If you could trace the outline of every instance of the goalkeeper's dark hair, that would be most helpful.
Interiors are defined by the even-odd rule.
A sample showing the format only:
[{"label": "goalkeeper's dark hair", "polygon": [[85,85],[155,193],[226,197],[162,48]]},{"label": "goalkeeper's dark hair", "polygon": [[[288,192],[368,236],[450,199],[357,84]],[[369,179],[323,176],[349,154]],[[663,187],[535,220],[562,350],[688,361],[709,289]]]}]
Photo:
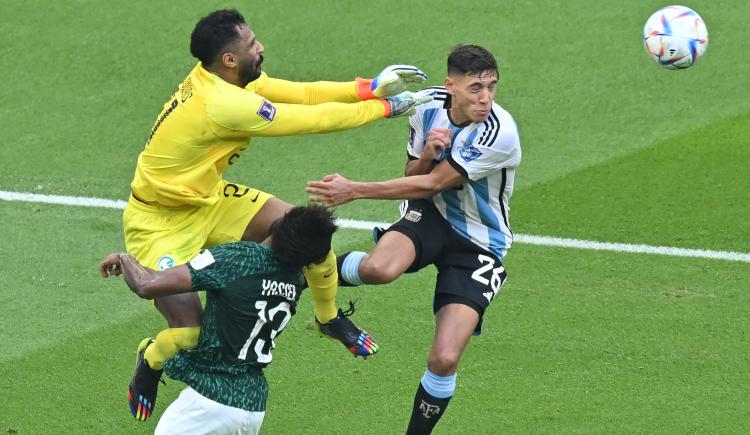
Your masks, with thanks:
[{"label": "goalkeeper's dark hair", "polygon": [[453,49],[449,55],[447,63],[449,75],[454,74],[459,74],[463,75],[470,74],[475,75],[483,73],[487,71],[493,71],[498,75],[498,70],[497,63],[493,55],[487,50],[481,46],[460,44]]},{"label": "goalkeeper's dark hair", "polygon": [[216,61],[228,45],[236,41],[239,37],[238,27],[247,25],[245,19],[237,10],[231,9],[225,10],[217,10],[200,19],[192,31],[190,47],[191,54],[198,59],[205,65],[210,65]]},{"label": "goalkeeper's dark hair", "polygon": [[300,269],[304,266],[323,261],[331,248],[331,238],[337,227],[333,214],[323,207],[316,205],[294,207],[285,215],[273,223],[270,228],[271,239],[270,243],[274,258],[285,266],[291,269]]}]

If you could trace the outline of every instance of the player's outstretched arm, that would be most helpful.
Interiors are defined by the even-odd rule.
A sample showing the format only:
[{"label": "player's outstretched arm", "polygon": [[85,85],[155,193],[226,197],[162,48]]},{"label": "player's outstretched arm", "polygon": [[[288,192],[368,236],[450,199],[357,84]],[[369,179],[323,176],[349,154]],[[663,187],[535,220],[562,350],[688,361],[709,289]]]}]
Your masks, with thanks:
[{"label": "player's outstretched arm", "polygon": [[325,207],[331,207],[359,199],[413,199],[426,198],[446,189],[465,183],[467,179],[447,162],[443,162],[428,174],[398,178],[380,182],[354,182],[345,178],[338,174],[327,175],[320,181],[308,182],[305,191],[313,196],[308,197],[310,201],[323,203]]},{"label": "player's outstretched arm", "polygon": [[222,102],[217,102],[215,111],[212,115],[214,121],[223,127],[235,131],[247,131],[251,136],[264,137],[284,136],[339,131],[358,127],[382,118],[390,118],[410,115],[416,111],[416,106],[432,101],[435,91],[431,89],[417,92],[404,92],[395,96],[380,100],[370,100],[352,104],[328,103],[313,105],[287,104],[271,104],[254,94],[242,100],[236,100],[230,105],[222,106]]},{"label": "player's outstretched arm", "polygon": [[125,253],[114,253],[107,256],[99,266],[100,273],[104,278],[122,275],[129,288],[140,297],[147,299],[151,299],[168,295],[193,291],[191,285],[191,276],[186,264],[161,271],[156,271],[143,267],[132,255]]},{"label": "player's outstretched arm", "polygon": [[330,102],[352,103],[364,100],[393,96],[407,90],[408,85],[423,83],[427,78],[426,74],[415,66],[407,65],[391,65],[383,70],[376,78],[372,79],[357,78],[354,82],[337,82],[327,81],[305,82],[296,82],[264,76],[256,85],[255,92],[274,103],[314,105]]}]

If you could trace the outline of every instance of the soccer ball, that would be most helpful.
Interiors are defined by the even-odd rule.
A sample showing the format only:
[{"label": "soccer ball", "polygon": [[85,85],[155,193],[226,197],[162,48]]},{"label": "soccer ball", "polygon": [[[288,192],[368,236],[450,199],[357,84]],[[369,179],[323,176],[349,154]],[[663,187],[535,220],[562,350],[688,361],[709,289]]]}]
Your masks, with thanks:
[{"label": "soccer ball", "polygon": [[685,69],[693,65],[704,53],[708,44],[708,33],[705,24],[700,16],[690,8],[683,6],[667,6],[650,16],[645,25],[643,32],[644,47],[649,54],[660,66],[671,69]]}]

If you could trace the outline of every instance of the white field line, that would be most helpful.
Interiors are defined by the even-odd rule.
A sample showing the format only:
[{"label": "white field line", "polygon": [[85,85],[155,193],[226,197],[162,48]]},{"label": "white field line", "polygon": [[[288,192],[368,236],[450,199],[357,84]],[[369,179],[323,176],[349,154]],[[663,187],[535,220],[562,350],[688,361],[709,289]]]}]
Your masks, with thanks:
[{"label": "white field line", "polygon": [[[702,258],[750,263],[750,253],[669,247],[656,246],[640,244],[613,243],[535,235],[515,234],[514,241],[518,243],[554,247],[621,252],[662,255],[669,256]],[[0,190],[0,200],[56,204],[77,206],[122,209],[126,206],[127,201],[84,197],[47,195],[28,193],[4,191]],[[391,224],[383,222],[363,221],[340,218],[337,221],[340,226],[344,228],[370,230],[376,226],[386,227]]]}]

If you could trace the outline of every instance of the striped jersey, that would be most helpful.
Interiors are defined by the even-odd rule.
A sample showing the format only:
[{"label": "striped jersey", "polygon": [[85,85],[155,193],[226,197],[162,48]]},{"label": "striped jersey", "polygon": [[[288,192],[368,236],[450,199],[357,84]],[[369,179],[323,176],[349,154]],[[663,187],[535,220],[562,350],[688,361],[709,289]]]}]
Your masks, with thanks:
[{"label": "striped jersey", "polygon": [[434,128],[447,128],[453,131],[451,145],[439,157],[438,162],[446,160],[460,173],[468,179],[468,183],[440,192],[430,199],[458,234],[502,259],[512,244],[512,234],[509,221],[509,202],[513,189],[515,172],[521,160],[520,141],[516,124],[512,116],[498,104],[493,102],[490,115],[486,121],[479,123],[470,123],[459,126],[452,123],[448,115],[451,97],[443,87],[433,87],[438,92],[432,102],[418,106],[415,114],[410,117],[410,132],[407,150],[409,159],[419,159],[423,151],[427,133]]}]

